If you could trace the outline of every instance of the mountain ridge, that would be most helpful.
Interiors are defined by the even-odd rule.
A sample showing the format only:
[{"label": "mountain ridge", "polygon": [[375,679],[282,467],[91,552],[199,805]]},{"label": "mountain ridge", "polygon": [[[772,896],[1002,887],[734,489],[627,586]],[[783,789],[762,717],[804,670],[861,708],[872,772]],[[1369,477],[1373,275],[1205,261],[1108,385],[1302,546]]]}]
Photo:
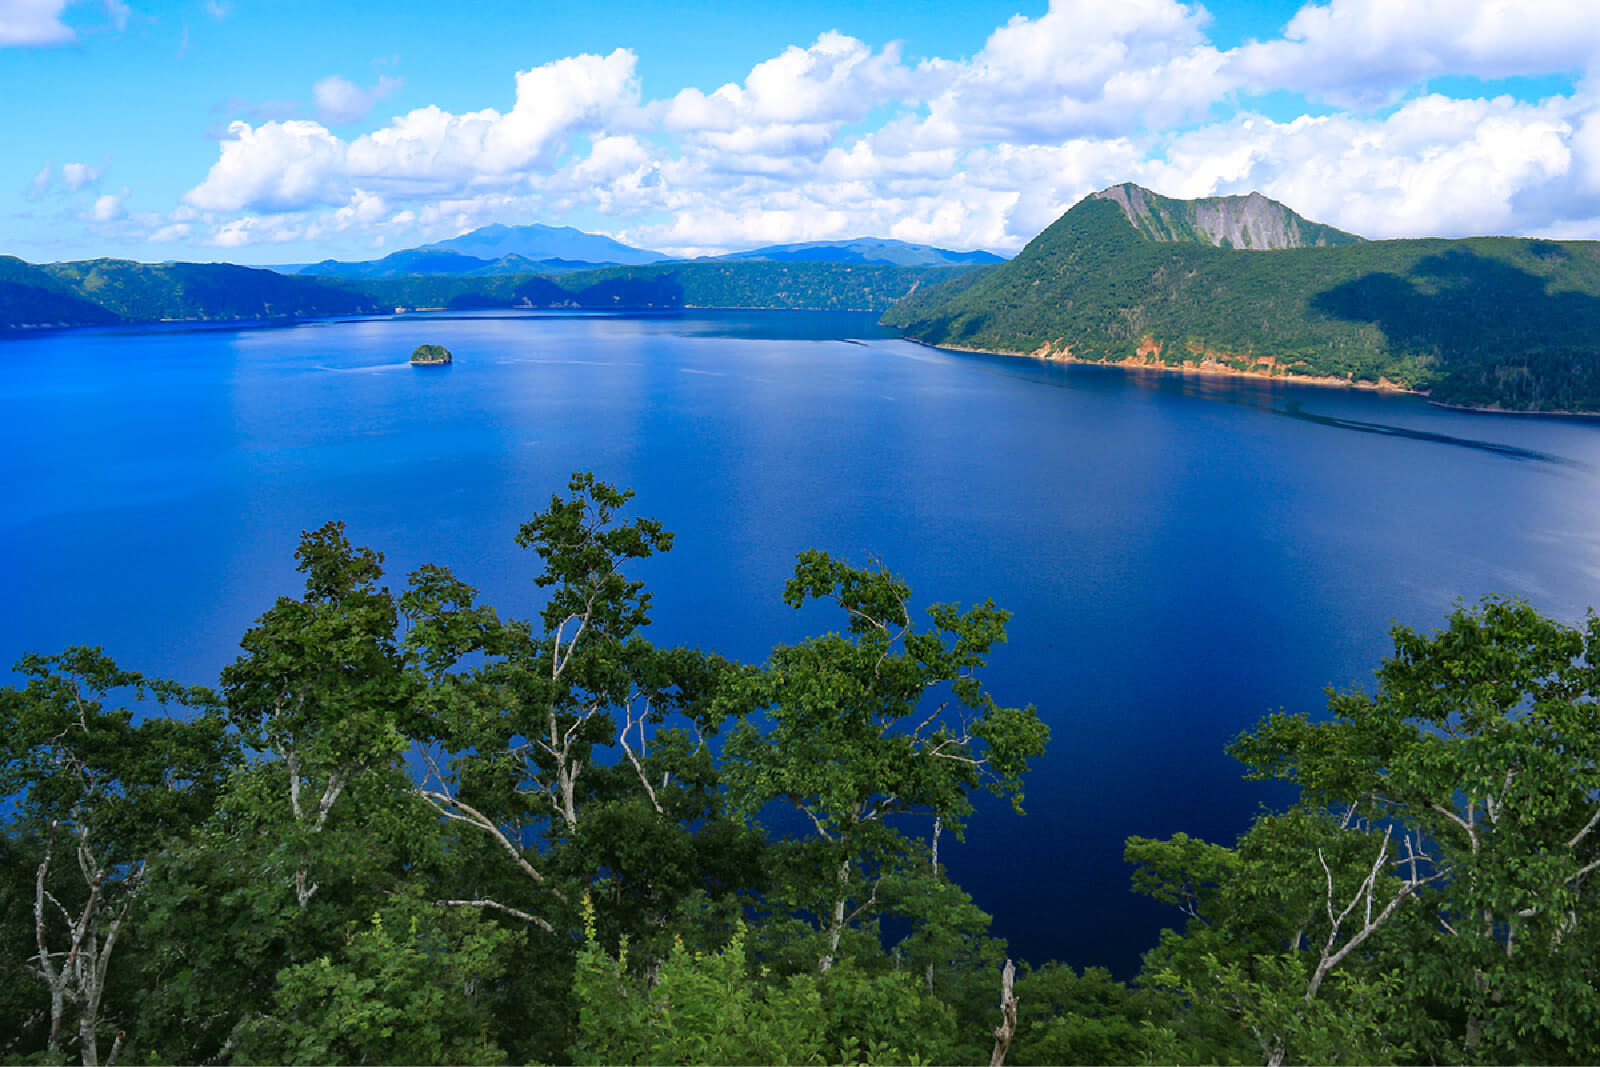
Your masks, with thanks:
[{"label": "mountain ridge", "polygon": [[1246,195],[1217,196],[1183,200],[1163,196],[1129,181],[1092,193],[1092,198],[1116,202],[1133,228],[1155,241],[1208,243],[1215,247],[1260,251],[1271,251],[1307,247],[1327,247],[1361,242],[1364,238],[1324,224],[1310,221],[1279,202],[1253,191]]}]

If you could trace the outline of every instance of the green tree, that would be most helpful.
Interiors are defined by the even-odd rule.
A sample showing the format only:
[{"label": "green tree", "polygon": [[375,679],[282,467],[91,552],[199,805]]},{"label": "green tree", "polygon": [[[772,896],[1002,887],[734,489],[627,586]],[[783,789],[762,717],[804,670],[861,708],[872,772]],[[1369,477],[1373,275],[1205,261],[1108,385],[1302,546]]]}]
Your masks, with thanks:
[{"label": "green tree", "polygon": [[[126,1010],[111,1012],[104,998],[114,977],[118,945],[127,942],[154,864],[207,817],[236,752],[211,693],[122,670],[98,648],[75,647],[55,657],[26,656],[15,669],[28,680],[23,688],[0,690],[0,792],[17,811],[11,830],[23,839],[7,843],[36,862],[32,884],[33,954],[12,972],[13,981],[28,975],[44,984],[49,1002],[44,1051],[60,1056],[74,1039],[83,1065],[98,1065],[107,1015],[126,1018]],[[118,1033],[105,1060],[114,1061],[124,1039]],[[132,699],[132,707],[107,707],[114,698]],[[75,1020],[75,1036],[65,1032]]]},{"label": "green tree", "polygon": [[521,932],[497,928],[471,912],[441,908],[400,895],[346,935],[341,951],[287,967],[278,975],[273,1010],[250,1021],[237,1037],[235,1055],[239,1062],[302,1064],[354,1063],[493,1064],[504,1062],[505,1054],[494,1042],[490,1002],[478,994],[482,987],[499,981]]},{"label": "green tree", "polygon": [[342,795],[364,773],[393,767],[410,742],[402,731],[419,688],[396,643],[397,609],[391,593],[377,584],[382,575],[382,555],[368,548],[352,546],[341,523],[333,522],[304,535],[296,553],[299,570],[306,575],[302,599],[280,598],[240,640],[244,654],[222,672],[221,684],[229,718],[251,750],[277,758],[258,763],[262,776],[279,795],[288,819],[281,831],[282,848],[291,858],[296,903],[305,909],[322,885],[313,857],[337,855],[340,850],[318,846]]},{"label": "green tree", "polygon": [[[802,553],[783,597],[793,608],[815,599],[831,600],[846,614],[847,630],[774,649],[765,667],[730,677],[721,699],[744,717],[727,741],[725,779],[739,811],[753,817],[774,801],[802,815],[813,832],[809,840],[787,849],[786,884],[774,896],[778,910],[810,913],[821,940],[814,957],[820,972],[832,967],[848,929],[882,910],[878,896],[885,875],[913,872],[931,849],[913,847],[898,821],[916,815],[960,838],[975,789],[1010,796],[1020,812],[1021,777],[1030,760],[1042,752],[1049,732],[1032,708],[1001,708],[982,687],[977,675],[991,649],[1003,639],[1007,614],[989,602],[964,610],[947,603],[928,608],[932,628],[917,629],[911,620],[908,584],[883,569],[856,568],[814,550]],[[937,871],[936,855],[925,869]]]},{"label": "green tree", "polygon": [[[430,714],[417,756],[428,772],[420,793],[450,828],[481,839],[504,857],[520,886],[485,878],[486,889],[450,902],[499,910],[551,933],[576,921],[576,896],[590,891],[604,923],[644,937],[677,911],[677,903],[697,893],[721,894],[749,885],[758,875],[753,854],[760,842],[725,815],[709,742],[717,726],[707,707],[724,669],[719,660],[689,649],[658,649],[638,634],[649,622],[650,595],[623,569],[671,546],[672,536],[653,518],[621,518],[633,495],[584,474],[574,474],[568,492],[520,528],[516,542],[535,551],[543,563],[534,583],[549,592],[537,622],[504,621],[474,606],[472,591],[435,570],[401,600],[412,626],[406,645],[432,679]],[[471,653],[482,654],[480,666],[456,668]]]},{"label": "green tree", "polygon": [[[1259,778],[1280,777],[1301,786],[1301,803],[1287,815],[1263,817],[1232,851],[1185,840],[1130,842],[1129,857],[1142,865],[1135,882],[1161,898],[1187,902],[1194,918],[1183,938],[1169,937],[1146,968],[1198,999],[1233,1000],[1232,1014],[1256,1034],[1267,1060],[1423,1058],[1480,1062],[1591,1062],[1600,1051],[1592,1036],[1600,1011],[1595,982],[1600,921],[1592,878],[1600,862],[1600,625],[1592,614],[1581,628],[1557,623],[1516,599],[1488,598],[1475,609],[1459,608],[1437,634],[1394,628],[1395,653],[1378,671],[1376,692],[1331,692],[1326,722],[1278,713],[1238,740],[1231,750]],[[1341,1002],[1344,1021],[1330,1016],[1322,1001]],[[1333,1036],[1342,1024],[1347,1038],[1340,1053]]]}]

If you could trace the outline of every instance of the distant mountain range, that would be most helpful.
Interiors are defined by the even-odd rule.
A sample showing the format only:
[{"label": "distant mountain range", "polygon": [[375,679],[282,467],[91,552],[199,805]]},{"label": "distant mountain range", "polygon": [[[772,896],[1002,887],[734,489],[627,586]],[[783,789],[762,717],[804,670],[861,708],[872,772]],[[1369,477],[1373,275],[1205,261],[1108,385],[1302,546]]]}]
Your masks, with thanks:
[{"label": "distant mountain range", "polygon": [[496,224],[482,227],[452,239],[424,246],[420,250],[442,250],[491,261],[515,255],[530,260],[556,259],[596,264],[637,265],[660,262],[673,258],[661,253],[632,247],[605,236],[586,233],[571,227],[553,227],[537,224],[510,226]]},{"label": "distant mountain range", "polygon": [[[679,261],[660,252],[634,248],[604,236],[585,233],[570,227],[552,227],[533,224],[521,226],[490,225],[450,240],[401,251],[370,261],[326,261],[273,267],[281,273],[348,279],[402,278],[419,275],[484,276],[530,273],[558,274],[607,266],[634,266]],[[844,240],[775,245],[702,259],[731,261],[824,262],[902,266],[942,266],[1002,263],[1003,258],[985,251],[958,252],[890,239],[857,238]]]},{"label": "distant mountain range", "polygon": [[1007,263],[974,270],[909,296],[887,312],[883,321],[928,344],[1086,362],[1322,380],[1429,390],[1433,400],[1457,405],[1531,411],[1600,411],[1600,242],[1491,238],[1369,241],[1305,219],[1262,195],[1174,201],[1133,185],[1119,185],[1081,200]]},{"label": "distant mountain range", "polygon": [[224,321],[288,319],[387,312],[397,309],[598,308],[622,310],[708,307],[881,311],[906,294],[974,268],[959,266],[927,267],[819,262],[703,261],[621,266],[566,272],[556,280],[542,273],[490,274],[410,274],[398,277],[340,278],[290,275],[228,264],[145,264],[119,260],[98,260],[37,265],[0,255],[0,330],[168,321]]},{"label": "distant mountain range", "polygon": [[[601,237],[550,227],[494,227],[364,264],[321,264],[298,275],[224,264],[142,264],[112,259],[38,265],[0,256],[0,329],[130,322],[296,318],[417,308],[568,307],[620,309],[708,307],[887,310],[882,321],[925,343],[1062,360],[1428,390],[1436,402],[1506,410],[1600,412],[1600,242],[1497,238],[1373,241],[1304,218],[1261,194],[1182,201],[1122,183],[1077,203],[1009,262],[973,263],[995,257],[876,239],[780,245],[714,258],[678,262]],[[622,254],[658,257],[658,261],[598,267],[579,257]]]},{"label": "distant mountain range", "polygon": [[938,266],[991,264],[1003,262],[1003,257],[984,251],[957,252],[926,245],[909,243],[892,239],[857,238],[846,240],[824,241],[774,245],[710,258],[725,261],[761,260],[779,262],[809,261],[910,266]]}]

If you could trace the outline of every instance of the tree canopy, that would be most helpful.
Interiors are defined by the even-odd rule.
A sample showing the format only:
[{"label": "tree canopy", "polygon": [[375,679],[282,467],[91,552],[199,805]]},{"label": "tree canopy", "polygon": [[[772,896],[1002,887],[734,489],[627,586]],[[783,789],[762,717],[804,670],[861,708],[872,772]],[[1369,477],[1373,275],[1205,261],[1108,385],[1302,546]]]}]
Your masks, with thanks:
[{"label": "tree canopy", "polygon": [[1568,626],[1510,598],[1459,608],[1436,634],[1399,627],[1372,689],[1330,692],[1326,717],[1270,715],[1232,745],[1249,776],[1297,784],[1296,803],[1261,815],[1234,843],[1130,837],[1133,888],[1177,909],[1133,983],[1059,960],[1018,964],[938,858],[941,836],[968,833],[977,793],[1007,798],[1022,812],[1025,775],[1050,735],[1034,708],[1000,706],[982,678],[1009,616],[994,604],[924,604],[885,566],[802,552],[781,595],[790,606],[828,605],[838,628],[773,650],[757,665],[648,640],[651,596],[632,570],[674,540],[621,489],[580,473],[516,534],[530,554],[534,611],[502,614],[442,565],[421,566],[392,592],[378,551],[355,544],[337,521],[304,534],[296,555],[304,587],[263,612],[212,689],[148,678],[87,647],[23,659],[0,699],[0,783],[7,801],[0,847],[0,1054],[7,1062],[808,1063],[1228,1063],[1593,1062],[1597,1053],[1595,873],[1600,867],[1600,619]]}]

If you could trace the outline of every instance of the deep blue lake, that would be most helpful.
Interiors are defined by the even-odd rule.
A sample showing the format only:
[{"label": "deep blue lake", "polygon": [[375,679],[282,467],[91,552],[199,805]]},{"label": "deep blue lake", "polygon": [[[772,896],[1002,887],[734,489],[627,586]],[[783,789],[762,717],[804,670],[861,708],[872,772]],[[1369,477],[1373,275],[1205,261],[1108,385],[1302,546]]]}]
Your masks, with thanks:
[{"label": "deep blue lake", "polygon": [[[212,684],[246,627],[281,594],[299,592],[291,555],[301,531],[341,517],[355,540],[383,550],[394,586],[422,562],[447,564],[506,615],[534,614],[533,557],[512,545],[513,533],[581,468],[638,491],[638,508],[677,532],[677,548],[637,570],[655,593],[655,641],[692,643],[755,662],[774,644],[840,625],[826,614],[796,614],[778,599],[797,552],[814,546],[859,562],[876,556],[910,580],[920,602],[993,599],[1013,612],[1009,642],[993,657],[986,681],[1003,704],[1035,703],[1054,731],[1051,749],[1028,779],[1026,817],[983,805],[962,846],[946,840],[941,855],[1022,958],[1108,965],[1124,977],[1178,913],[1130,895],[1123,838],[1187,832],[1230,843],[1261,804],[1282,802],[1284,792],[1241,781],[1223,746],[1272,709],[1319,711],[1325,686],[1365,686],[1387,649],[1390,622],[1435,629],[1455,602],[1510,591],[1569,621],[1600,600],[1600,421],[1450,413],[1415,397],[1083,367],[934,351],[886,336],[867,314],[695,312],[650,316],[496,312],[316,322],[286,327],[162,327],[47,332],[0,342],[0,661],[86,642],[147,673]],[[455,366],[420,370],[405,365],[411,348],[427,341],[453,349]]]}]

